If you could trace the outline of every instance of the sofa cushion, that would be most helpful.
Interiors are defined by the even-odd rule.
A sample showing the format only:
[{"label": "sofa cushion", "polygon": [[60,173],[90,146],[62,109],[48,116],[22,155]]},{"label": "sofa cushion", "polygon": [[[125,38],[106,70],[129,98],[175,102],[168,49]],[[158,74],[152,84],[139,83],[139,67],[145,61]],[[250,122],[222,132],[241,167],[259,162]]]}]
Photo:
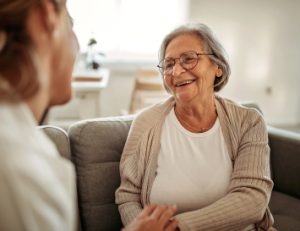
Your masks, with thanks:
[{"label": "sofa cushion", "polygon": [[291,195],[300,199],[300,182],[299,178],[300,170],[300,134],[289,132],[284,130],[271,127],[268,127],[269,140],[269,144],[271,149],[271,156],[272,176],[274,183],[274,190]]},{"label": "sofa cushion", "polygon": [[83,230],[120,230],[122,225],[117,206],[115,203],[115,190],[119,187],[120,183],[119,164],[120,158],[127,136],[132,119],[132,117],[128,116],[126,117],[117,117],[105,118],[94,120],[82,121],[71,126],[69,130],[69,136],[71,144],[72,154],[72,159],[75,164],[77,175],[77,182],[79,206],[81,223]]},{"label": "sofa cushion", "polygon": [[300,229],[300,200],[296,198],[290,196],[276,191],[273,191],[269,205],[271,211],[274,217],[274,222],[275,220],[274,226],[280,231],[286,231],[284,230],[293,231],[299,231]]}]

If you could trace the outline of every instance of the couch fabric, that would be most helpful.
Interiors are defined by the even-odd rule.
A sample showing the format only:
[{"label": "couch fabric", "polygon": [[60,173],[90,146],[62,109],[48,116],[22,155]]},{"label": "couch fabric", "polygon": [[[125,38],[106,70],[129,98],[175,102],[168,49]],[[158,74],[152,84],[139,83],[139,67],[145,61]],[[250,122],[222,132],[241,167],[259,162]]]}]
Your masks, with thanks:
[{"label": "couch fabric", "polygon": [[268,127],[269,143],[271,150],[271,162],[272,178],[274,182],[274,188],[272,194],[270,205],[270,208],[273,214],[275,222],[275,226],[281,231],[300,231],[300,134],[286,131],[272,127]]},{"label": "couch fabric", "polygon": [[130,116],[125,118],[114,118],[80,122],[72,126],[69,131],[72,151],[72,159],[75,163],[77,175],[78,195],[81,222],[83,230],[120,230],[122,225],[115,200],[115,190],[120,185],[119,166],[120,157],[124,146],[131,122]]},{"label": "couch fabric", "polygon": [[[120,230],[122,225],[115,201],[115,191],[120,184],[119,165],[120,158],[133,117],[123,116],[118,117],[113,117],[82,121],[76,123],[71,126],[68,132],[71,148],[71,159],[75,165],[77,174],[78,200],[81,226],[82,230],[86,230],[90,231],[94,230],[113,231]],[[279,129],[269,127],[269,142],[271,149],[271,161],[272,175],[274,183],[274,189],[271,196],[270,207],[275,219],[275,227],[280,231],[300,231],[300,178],[300,134],[289,132]],[[43,128],[52,140],[58,142],[58,150],[64,153],[69,148],[62,148],[61,141],[66,134],[61,129],[49,128],[47,126]],[[65,141],[65,146],[69,143]]]}]

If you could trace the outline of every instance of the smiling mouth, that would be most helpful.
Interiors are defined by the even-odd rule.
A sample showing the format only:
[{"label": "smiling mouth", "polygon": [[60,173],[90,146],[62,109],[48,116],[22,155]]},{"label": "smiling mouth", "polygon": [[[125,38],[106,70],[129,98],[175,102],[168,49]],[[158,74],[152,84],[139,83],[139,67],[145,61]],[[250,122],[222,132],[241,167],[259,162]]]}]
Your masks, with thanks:
[{"label": "smiling mouth", "polygon": [[194,82],[196,80],[187,80],[185,81],[180,82],[176,84],[175,83],[175,87],[180,87],[188,85]]}]

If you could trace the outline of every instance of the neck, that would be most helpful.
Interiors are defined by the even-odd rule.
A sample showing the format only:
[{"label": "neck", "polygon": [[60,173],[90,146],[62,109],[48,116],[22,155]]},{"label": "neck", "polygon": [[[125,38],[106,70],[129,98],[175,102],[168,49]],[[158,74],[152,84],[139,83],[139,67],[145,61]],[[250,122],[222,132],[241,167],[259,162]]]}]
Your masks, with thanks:
[{"label": "neck", "polygon": [[41,120],[45,117],[45,113],[47,110],[49,106],[50,94],[50,87],[49,89],[50,81],[50,77],[48,76],[52,76],[50,65],[50,57],[49,52],[45,51],[41,49],[37,49],[35,54],[36,56],[35,58],[39,61],[38,65],[39,67],[37,71],[38,71],[39,78],[41,79],[40,84],[40,88],[38,92],[32,97],[26,100],[27,105],[28,105],[32,112],[37,122],[40,124]]},{"label": "neck", "polygon": [[214,96],[209,99],[204,99],[206,100],[201,102],[197,102],[197,104],[192,105],[188,104],[184,105],[176,103],[175,108],[175,114],[177,118],[183,127],[192,132],[204,132],[210,129],[214,124],[217,118],[217,114],[215,106],[215,100]]},{"label": "neck", "polygon": [[200,99],[198,98],[190,102],[176,102],[176,108],[177,112],[183,114],[187,116],[195,117],[201,120],[201,119],[211,115],[213,113],[215,113],[215,97],[216,96],[212,95],[207,97],[203,97]]},{"label": "neck", "polygon": [[44,114],[47,109],[48,105],[48,98],[46,94],[44,92],[40,91],[39,93],[27,100],[26,99],[26,103],[32,112],[34,117],[39,124]]}]

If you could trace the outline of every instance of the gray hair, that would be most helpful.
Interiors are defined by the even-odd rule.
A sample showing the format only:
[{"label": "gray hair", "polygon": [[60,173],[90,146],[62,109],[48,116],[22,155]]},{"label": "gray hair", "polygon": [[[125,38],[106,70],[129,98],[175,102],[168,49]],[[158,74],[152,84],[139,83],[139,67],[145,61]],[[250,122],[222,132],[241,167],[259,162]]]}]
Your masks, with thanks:
[{"label": "gray hair", "polygon": [[[227,55],[223,47],[215,35],[209,27],[204,24],[198,23],[200,24],[187,24],[179,27],[170,32],[164,39],[161,45],[159,52],[159,61],[163,60],[165,57],[165,52],[167,47],[172,40],[177,37],[181,35],[188,34],[196,35],[199,39],[203,45],[207,53],[212,53],[213,55],[208,56],[210,60],[221,68],[223,73],[221,77],[215,78],[214,87],[214,91],[217,92],[221,90],[227,83],[229,78],[230,72],[230,68]],[[165,89],[169,92],[169,90],[164,82]]]}]

